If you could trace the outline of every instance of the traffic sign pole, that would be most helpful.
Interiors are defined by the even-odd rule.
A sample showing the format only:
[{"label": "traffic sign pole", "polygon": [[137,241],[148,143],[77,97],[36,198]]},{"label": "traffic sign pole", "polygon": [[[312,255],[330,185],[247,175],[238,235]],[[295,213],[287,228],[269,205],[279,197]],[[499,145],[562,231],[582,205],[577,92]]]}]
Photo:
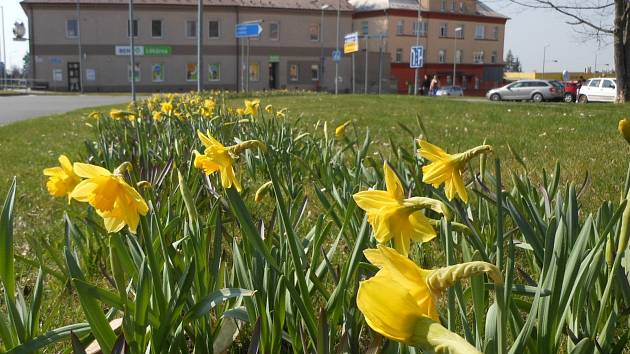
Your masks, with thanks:
[{"label": "traffic sign pole", "polygon": [[368,59],[369,47],[368,36],[366,33],[365,38],[365,47],[366,52],[365,61],[365,74],[364,81],[365,79],[364,86],[364,93],[367,94],[368,92]]}]

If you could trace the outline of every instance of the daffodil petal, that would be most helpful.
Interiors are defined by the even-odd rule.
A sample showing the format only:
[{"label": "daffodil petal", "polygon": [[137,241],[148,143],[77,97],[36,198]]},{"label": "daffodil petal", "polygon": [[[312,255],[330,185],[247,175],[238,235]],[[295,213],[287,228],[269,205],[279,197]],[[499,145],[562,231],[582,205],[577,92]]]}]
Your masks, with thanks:
[{"label": "daffodil petal", "polygon": [[404,199],[404,189],[402,183],[396,174],[387,161],[385,161],[383,169],[384,169],[384,174],[387,191],[391,194],[393,198],[400,200]]},{"label": "daffodil petal", "polygon": [[75,162],[73,166],[75,174],[81,177],[86,178],[93,178],[101,176],[111,176],[111,172],[106,169],[99,166],[88,164]]}]

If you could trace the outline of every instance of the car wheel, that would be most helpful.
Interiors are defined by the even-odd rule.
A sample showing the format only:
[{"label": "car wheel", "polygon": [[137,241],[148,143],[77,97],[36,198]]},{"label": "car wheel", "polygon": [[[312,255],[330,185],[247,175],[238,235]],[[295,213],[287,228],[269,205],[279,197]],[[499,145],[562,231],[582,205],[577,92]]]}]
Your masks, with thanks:
[{"label": "car wheel", "polygon": [[532,95],[532,100],[537,103],[539,103],[543,101],[543,95],[539,93],[536,93]]},{"label": "car wheel", "polygon": [[491,95],[490,98],[491,101],[499,101],[501,100],[501,96],[497,93],[495,93]]},{"label": "car wheel", "polygon": [[574,100],[574,98],[572,94],[570,93],[565,93],[564,98],[564,102],[569,103],[573,102]]},{"label": "car wheel", "polygon": [[578,99],[578,102],[581,103],[588,103],[588,97],[585,95],[580,95]]}]

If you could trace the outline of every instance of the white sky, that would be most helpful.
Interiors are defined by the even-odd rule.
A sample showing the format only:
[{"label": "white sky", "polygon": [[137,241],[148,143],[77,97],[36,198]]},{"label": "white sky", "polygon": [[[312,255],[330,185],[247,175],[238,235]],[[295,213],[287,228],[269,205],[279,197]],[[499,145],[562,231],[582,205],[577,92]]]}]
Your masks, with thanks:
[{"label": "white sky", "polygon": [[[614,66],[613,55],[613,48],[610,42],[599,45],[594,41],[589,41],[575,31],[574,27],[566,24],[567,18],[550,10],[541,10],[525,9],[511,3],[507,0],[484,0],[487,5],[511,18],[507,23],[506,31],[505,50],[511,49],[514,54],[520,58],[524,71],[541,71],[543,58],[543,47],[548,43],[546,71],[561,71],[565,69],[571,71],[583,71],[587,66],[594,67],[596,62],[598,70],[606,69],[608,63],[611,70]],[[28,49],[28,42],[14,42],[12,33],[13,23],[17,21],[27,23],[27,18],[20,5],[18,0],[0,0],[0,4],[4,9],[4,30],[5,34],[7,67],[10,68],[15,65],[21,66],[22,58]],[[556,59],[559,63],[551,62]]]}]

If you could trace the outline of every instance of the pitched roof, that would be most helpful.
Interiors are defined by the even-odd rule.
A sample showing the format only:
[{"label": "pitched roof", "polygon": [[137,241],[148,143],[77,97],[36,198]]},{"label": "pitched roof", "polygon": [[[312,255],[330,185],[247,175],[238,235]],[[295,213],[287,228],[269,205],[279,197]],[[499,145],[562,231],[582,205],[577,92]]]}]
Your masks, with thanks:
[{"label": "pitched roof", "polygon": [[[322,6],[326,5],[330,6],[329,11],[337,8],[338,0],[203,0],[205,6],[219,6],[261,8],[295,9],[310,10],[320,10]],[[134,0],[134,4],[141,5],[172,5],[193,6],[197,6],[197,0]],[[61,5],[72,4],[76,4],[77,0],[21,0],[22,6],[32,4],[57,4]],[[107,5],[127,5],[130,0],[80,0],[80,4]],[[339,0],[341,11],[352,11],[353,7],[349,4],[347,0]]]},{"label": "pitched roof", "polygon": [[[417,11],[420,4],[420,0],[349,0],[349,3],[354,7],[356,12],[362,12],[384,10],[388,9],[409,10]],[[467,13],[472,15],[503,18],[507,18],[508,17],[495,11],[485,4],[480,1],[475,1],[476,7],[472,13]],[[420,11],[428,11],[428,8],[424,7]]]}]

